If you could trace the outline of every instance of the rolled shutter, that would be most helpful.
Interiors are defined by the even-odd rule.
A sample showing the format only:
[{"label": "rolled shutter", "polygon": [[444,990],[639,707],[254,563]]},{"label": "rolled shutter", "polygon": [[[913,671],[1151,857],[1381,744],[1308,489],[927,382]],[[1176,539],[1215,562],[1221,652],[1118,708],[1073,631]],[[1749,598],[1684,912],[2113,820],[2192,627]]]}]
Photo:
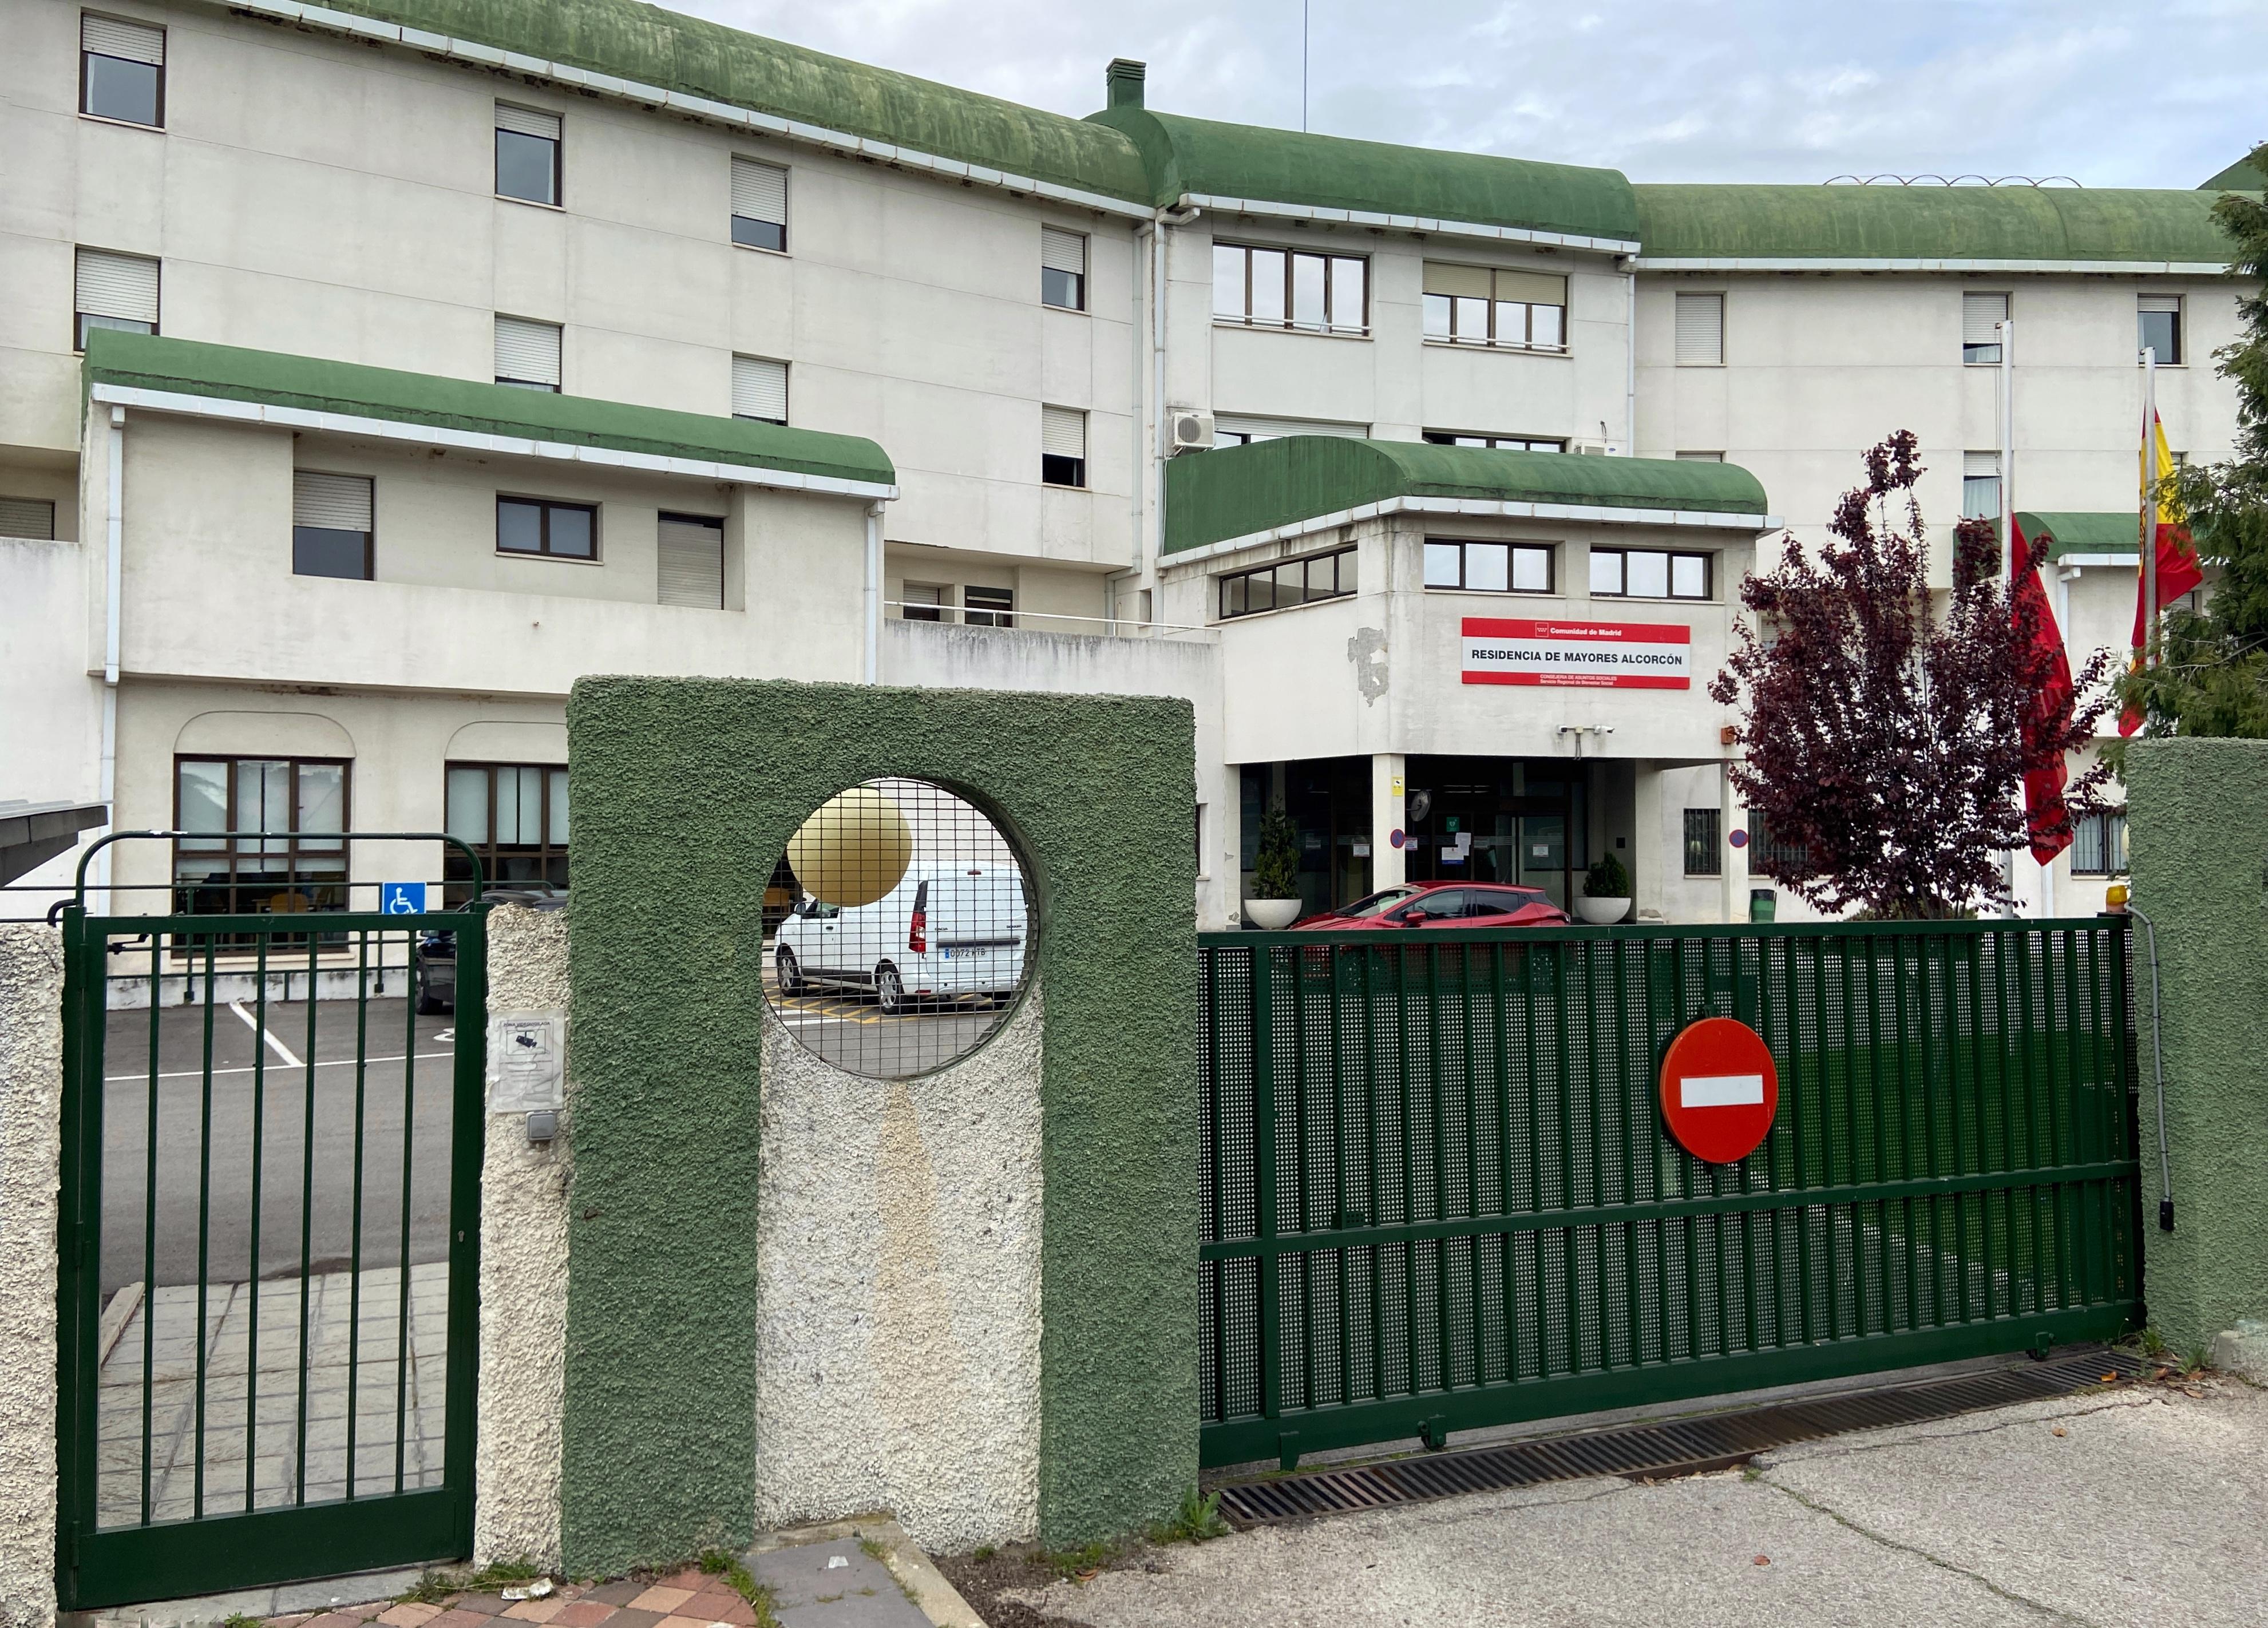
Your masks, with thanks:
[{"label": "rolled shutter", "polygon": [[1491,296],[1491,275],[1488,268],[1425,262],[1423,267],[1423,291],[1427,294],[1486,298]]},{"label": "rolled shutter", "polygon": [[1675,358],[1676,365],[1720,365],[1724,359],[1723,329],[1724,296],[1720,293],[1679,293],[1675,296]]},{"label": "rolled shutter", "polygon": [[733,361],[732,411],[734,416],[784,423],[787,417],[788,365],[783,361],[735,355]]},{"label": "rolled shutter", "polygon": [[1042,226],[1042,264],[1045,269],[1080,276],[1086,275],[1086,239],[1084,235],[1049,226]]},{"label": "rolled shutter", "polygon": [[370,477],[301,470],[294,473],[293,520],[295,526],[369,534],[372,529],[372,483]]},{"label": "rolled shutter", "polygon": [[520,107],[499,101],[496,106],[496,129],[556,142],[561,139],[562,123],[559,114]]},{"label": "rolled shutter", "polygon": [[733,214],[736,217],[782,225],[785,225],[787,172],[783,166],[737,157],[733,161]]},{"label": "rolled shutter", "polygon": [[1973,452],[1963,453],[1963,478],[1997,479],[1999,474],[1999,453],[1996,451]]},{"label": "rolled shutter", "polygon": [[1567,280],[1565,276],[1525,271],[1499,269],[1494,274],[1495,298],[1500,301],[1515,301],[1538,305],[1565,306],[1567,302]]},{"label": "rolled shutter", "polygon": [[2009,296],[2004,292],[1964,291],[1962,298],[1962,341],[1964,345],[1995,345],[2002,342],[1996,325],[2007,318]]},{"label": "rolled shutter", "polygon": [[1368,436],[1370,426],[1366,424],[1302,420],[1226,413],[1216,415],[1216,433],[1244,435],[1256,440],[1302,435],[1361,438]]},{"label": "rolled shutter", "polygon": [[495,320],[495,375],[497,379],[546,385],[556,389],[561,381],[561,330],[557,325],[497,314]]},{"label": "rolled shutter", "polygon": [[49,500],[0,497],[0,536],[51,541],[54,538],[55,504]]},{"label": "rolled shutter", "polygon": [[1042,406],[1042,452],[1047,455],[1084,460],[1086,454],[1086,414],[1079,410],[1053,406]]},{"label": "rolled shutter", "polygon": [[2181,307],[2181,296],[2176,295],[2140,294],[2138,298],[2138,308],[2140,313],[2179,314]]},{"label": "rolled shutter", "polygon": [[163,29],[92,14],[82,14],[82,43],[84,50],[109,57],[163,67],[165,35]]},{"label": "rolled shutter", "polygon": [[659,520],[658,536],[658,603],[666,605],[721,609],[723,606],[722,527],[718,522],[666,515]]},{"label": "rolled shutter", "polygon": [[76,310],[81,313],[158,324],[159,262],[153,259],[81,247],[77,254]]}]

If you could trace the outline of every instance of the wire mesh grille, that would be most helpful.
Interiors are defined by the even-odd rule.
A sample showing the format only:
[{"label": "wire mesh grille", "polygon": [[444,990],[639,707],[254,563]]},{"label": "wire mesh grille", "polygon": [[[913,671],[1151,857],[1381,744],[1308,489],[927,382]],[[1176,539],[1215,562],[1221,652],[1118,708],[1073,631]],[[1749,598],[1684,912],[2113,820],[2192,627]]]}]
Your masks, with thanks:
[{"label": "wire mesh grille", "polygon": [[[1536,932],[1437,939],[1208,936],[1202,948],[1203,1407],[1211,1462],[1258,1455],[1328,1411],[1334,1440],[1410,1433],[1442,1404],[1517,1418],[1529,1403],[1467,1394],[1553,1383],[1552,1409],[1570,1411],[1564,1384],[1681,1363],[1806,1352],[1824,1343],[1973,1333],[2004,1350],[2037,1335],[1987,1325],[2100,1312],[2114,1325],[2139,1300],[2123,928],[1972,924],[1940,932],[1784,928],[1681,937]],[[1738,1016],[1764,1035],[1780,1068],[1780,1109],[1764,1145],[1738,1165],[1699,1162],[1666,1134],[1658,1108],[1659,1059],[1677,1030],[1703,1015]],[[1369,1436],[1347,1419],[1366,1409],[1381,1419]]]},{"label": "wire mesh grille", "polygon": [[974,1050],[1002,1024],[1028,976],[1032,921],[1026,868],[1005,832],[974,804],[926,780],[891,777],[868,781],[830,799],[805,821],[775,867],[764,900],[764,988],[774,1015],[798,1043],[837,1067],[873,1078],[903,1078],[935,1072]]}]

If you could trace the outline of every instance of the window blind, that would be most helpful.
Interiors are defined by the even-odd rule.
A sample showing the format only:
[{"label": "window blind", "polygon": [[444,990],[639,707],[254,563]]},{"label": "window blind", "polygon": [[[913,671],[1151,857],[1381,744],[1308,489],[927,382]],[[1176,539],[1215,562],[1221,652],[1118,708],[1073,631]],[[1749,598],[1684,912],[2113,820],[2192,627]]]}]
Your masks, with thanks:
[{"label": "window blind", "polygon": [[155,66],[163,66],[165,34],[163,29],[87,13],[82,15],[82,44],[85,50],[109,57]]},{"label": "window blind", "polygon": [[1962,341],[1964,345],[1996,345],[2001,343],[2001,335],[1995,326],[2007,318],[2009,297],[2006,292],[1964,291],[1962,297]]},{"label": "window blind", "polygon": [[787,171],[782,166],[736,156],[733,161],[732,204],[733,216],[782,225],[785,225]]},{"label": "window blind", "polygon": [[1723,333],[1724,296],[1720,293],[1679,293],[1675,296],[1675,362],[1682,365],[1720,365],[1724,359]]},{"label": "window blind", "polygon": [[157,324],[158,312],[158,262],[153,259],[81,247],[77,255],[76,295],[77,313]]},{"label": "window blind", "polygon": [[1525,271],[1500,269],[1494,273],[1495,298],[1500,301],[1514,301],[1550,306],[1565,306],[1567,298],[1567,280],[1565,276]]},{"label": "window blind", "polygon": [[0,497],[0,536],[51,541],[54,538],[55,504],[49,500]]},{"label": "window blind", "polygon": [[294,473],[293,521],[295,526],[364,533],[372,531],[372,483],[370,477],[300,470]]},{"label": "window blind", "polygon": [[1366,424],[1302,420],[1238,414],[1216,415],[1216,433],[1242,435],[1257,441],[1296,435],[1325,436],[1361,438],[1368,436],[1370,426]]},{"label": "window blind", "polygon": [[1423,267],[1423,291],[1428,294],[1485,298],[1491,295],[1491,276],[1488,268],[1425,262]]},{"label": "window blind", "polygon": [[1963,478],[1997,479],[1999,473],[1999,453],[1996,451],[1964,452],[1963,465]]},{"label": "window blind", "polygon": [[498,314],[495,320],[495,375],[497,379],[558,387],[561,381],[561,329],[557,325]]},{"label": "window blind", "polygon": [[2138,298],[2138,308],[2141,313],[2179,313],[2181,307],[2181,296],[2176,295],[2140,294]]},{"label": "window blind", "polygon": [[788,365],[783,361],[736,355],[733,358],[732,412],[734,416],[784,423],[787,417]]},{"label": "window blind", "polygon": [[1054,406],[1042,406],[1042,451],[1045,455],[1079,459],[1085,458],[1086,415],[1083,411]]},{"label": "window blind", "polygon": [[560,116],[554,114],[520,107],[498,101],[496,105],[496,128],[556,142],[561,139],[562,125]]},{"label": "window blind", "polygon": [[1722,463],[1726,456],[1721,451],[1679,451],[1675,453],[1675,460]]},{"label": "window blind", "polygon": [[722,525],[717,520],[665,514],[658,524],[658,600],[659,604],[721,609],[723,602]]},{"label": "window blind", "polygon": [[1086,239],[1084,235],[1050,226],[1042,226],[1042,264],[1045,269],[1081,276],[1085,276]]}]

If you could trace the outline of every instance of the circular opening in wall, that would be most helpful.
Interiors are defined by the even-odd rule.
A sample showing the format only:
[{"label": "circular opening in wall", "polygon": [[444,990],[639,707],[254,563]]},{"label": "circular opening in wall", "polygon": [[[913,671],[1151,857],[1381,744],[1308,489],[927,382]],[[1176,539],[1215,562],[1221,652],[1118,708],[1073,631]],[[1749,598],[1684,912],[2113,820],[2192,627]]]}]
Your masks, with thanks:
[{"label": "circular opening in wall", "polygon": [[785,1032],[806,1050],[841,1069],[875,1078],[903,1078],[935,1072],[974,1050],[1003,1023],[1030,973],[1032,932],[1027,866],[1005,833],[967,799],[927,781],[894,777],[869,781],[833,797],[805,820],[775,866],[762,901],[765,996]]}]

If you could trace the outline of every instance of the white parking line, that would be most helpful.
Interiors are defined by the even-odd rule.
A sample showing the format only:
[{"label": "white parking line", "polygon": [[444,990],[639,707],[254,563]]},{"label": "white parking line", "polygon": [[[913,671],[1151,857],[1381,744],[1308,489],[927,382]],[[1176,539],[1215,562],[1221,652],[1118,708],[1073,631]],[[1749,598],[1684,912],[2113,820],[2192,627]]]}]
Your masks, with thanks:
[{"label": "white parking line", "polygon": [[241,1000],[231,1000],[229,1008],[261,1037],[263,1042],[288,1065],[295,1068],[303,1066],[301,1061],[271,1032],[267,1030],[247,1009]]},{"label": "white parking line", "polygon": [[[204,1072],[202,1068],[159,1072],[156,1079],[202,1078]],[[128,1083],[143,1081],[151,1078],[146,1073],[106,1075],[106,1083]],[[211,1072],[216,1079],[223,1075],[247,1074],[254,1072],[251,1064],[213,1069]],[[398,1063],[406,1060],[402,1054],[362,1058],[366,1065]],[[353,1065],[357,1058],[317,1059],[313,1065],[318,1068]],[[452,1052],[415,1054],[414,1060],[447,1060],[454,1057]]]}]

